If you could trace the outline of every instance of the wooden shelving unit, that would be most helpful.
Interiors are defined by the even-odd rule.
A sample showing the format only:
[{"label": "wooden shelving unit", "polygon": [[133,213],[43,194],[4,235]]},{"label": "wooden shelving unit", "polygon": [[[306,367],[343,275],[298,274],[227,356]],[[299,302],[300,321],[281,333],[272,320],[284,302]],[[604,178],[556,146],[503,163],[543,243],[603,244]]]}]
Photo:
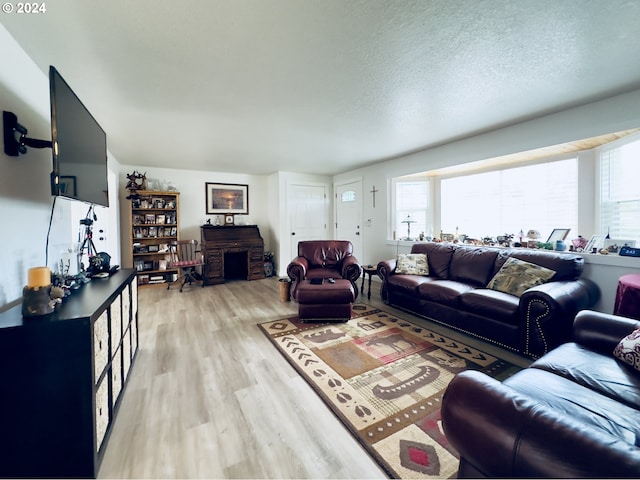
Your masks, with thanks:
[{"label": "wooden shelving unit", "polygon": [[179,192],[173,192],[141,190],[137,192],[137,197],[130,200],[130,217],[131,251],[133,267],[136,272],[137,282],[140,286],[159,284],[165,284],[174,280],[178,276],[179,270],[170,266],[170,244],[179,240]]}]

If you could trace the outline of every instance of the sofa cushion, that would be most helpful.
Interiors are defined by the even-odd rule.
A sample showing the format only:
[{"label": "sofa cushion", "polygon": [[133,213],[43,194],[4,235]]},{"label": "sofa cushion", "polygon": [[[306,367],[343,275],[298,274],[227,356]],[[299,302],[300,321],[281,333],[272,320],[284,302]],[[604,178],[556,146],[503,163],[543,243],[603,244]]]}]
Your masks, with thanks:
[{"label": "sofa cushion", "polygon": [[528,289],[534,286],[539,285],[544,283],[555,275],[554,271],[541,266],[520,260],[513,257],[508,259],[488,284],[487,288],[513,295],[519,297]]},{"label": "sofa cushion", "polygon": [[584,258],[576,254],[550,252],[546,250],[522,249],[509,249],[501,253],[496,265],[499,269],[508,257],[512,257],[547,268],[556,272],[554,277],[550,280],[555,281],[564,281],[577,280],[581,276],[584,265]]},{"label": "sofa cushion", "polygon": [[574,342],[569,342],[555,348],[533,363],[531,367],[551,372],[632,407],[640,411],[640,375],[630,367],[617,361],[613,356],[600,354]]},{"label": "sofa cushion", "polygon": [[388,284],[393,287],[394,290],[418,296],[418,287],[424,283],[428,283],[435,280],[430,277],[413,275],[395,274],[388,277]]},{"label": "sofa cushion", "polygon": [[453,253],[449,269],[449,280],[465,283],[478,287],[485,287],[493,274],[494,270],[494,265],[499,252],[495,249],[491,249],[472,247],[458,246]]},{"label": "sofa cushion", "polygon": [[436,279],[448,279],[449,275],[449,269],[452,256],[455,249],[454,245],[432,242],[414,244],[412,247],[411,253],[423,253],[427,255],[427,258],[430,276]]},{"label": "sofa cushion", "polygon": [[[600,429],[609,434],[626,442],[631,445],[639,446],[640,434],[640,410],[621,403],[598,392],[578,384],[567,378],[536,368],[528,368],[515,374],[503,382],[507,386],[528,397],[536,399],[539,403],[544,404],[559,414],[570,418],[575,422],[586,424]],[[591,368],[592,363],[587,367]]]},{"label": "sofa cushion", "polygon": [[426,254],[399,254],[397,258],[395,273],[399,274],[416,275],[429,275],[429,271]]},{"label": "sofa cushion", "polygon": [[309,268],[317,268],[321,267],[328,268],[339,268],[345,257],[352,255],[353,249],[351,242],[342,240],[325,240],[321,241],[300,241],[298,244],[298,255],[307,259],[309,264]]},{"label": "sofa cushion", "polygon": [[469,285],[464,283],[447,280],[433,280],[435,281],[421,283],[418,287],[418,294],[421,299],[442,304],[451,307],[458,307],[460,303],[460,296],[465,293],[474,289]]},{"label": "sofa cushion", "polygon": [[633,332],[626,336],[618,343],[613,352],[614,356],[619,359],[635,368],[636,370],[640,370],[640,329],[633,330]]},{"label": "sofa cushion", "polygon": [[475,289],[462,294],[460,298],[460,304],[461,308],[469,312],[513,325],[519,325],[519,301],[518,297],[498,291],[487,289]]}]

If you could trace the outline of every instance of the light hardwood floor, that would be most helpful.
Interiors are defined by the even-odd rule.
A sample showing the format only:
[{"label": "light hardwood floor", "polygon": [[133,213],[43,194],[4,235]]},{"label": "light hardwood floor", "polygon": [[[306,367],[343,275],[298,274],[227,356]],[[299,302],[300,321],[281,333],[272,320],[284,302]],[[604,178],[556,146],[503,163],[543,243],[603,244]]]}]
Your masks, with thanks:
[{"label": "light hardwood floor", "polygon": [[99,473],[99,478],[387,478],[377,465],[255,325],[297,313],[296,303],[279,301],[277,278],[249,282],[239,281],[204,288],[186,286],[183,292],[158,287],[139,289],[139,322],[140,346]]},{"label": "light hardwood floor", "polygon": [[[277,277],[256,281],[236,281],[204,288],[186,286],[183,293],[159,287],[139,289],[139,322],[140,346],[99,473],[99,478],[387,478],[380,468],[255,325],[297,313],[296,303],[279,301]],[[373,282],[370,304],[417,322],[423,320],[381,304],[379,293],[379,283]],[[476,344],[491,354],[491,347],[445,329],[442,333]],[[526,366],[521,358],[501,351],[503,358]],[[442,328],[429,323],[428,328]]]}]

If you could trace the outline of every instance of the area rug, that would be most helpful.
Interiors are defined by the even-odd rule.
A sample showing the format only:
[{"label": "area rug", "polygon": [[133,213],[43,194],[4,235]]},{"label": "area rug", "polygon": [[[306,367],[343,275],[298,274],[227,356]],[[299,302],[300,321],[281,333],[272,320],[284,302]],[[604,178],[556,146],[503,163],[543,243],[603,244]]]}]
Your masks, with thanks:
[{"label": "area rug", "polygon": [[295,317],[259,324],[261,329],[289,362],[306,380],[351,432],[364,446],[391,478],[455,478],[458,465],[458,455],[448,443],[441,426],[440,405],[446,387],[456,373],[470,369],[482,371],[500,381],[518,371],[519,367],[418,325],[367,305],[354,305],[354,315],[348,323],[302,323]]}]

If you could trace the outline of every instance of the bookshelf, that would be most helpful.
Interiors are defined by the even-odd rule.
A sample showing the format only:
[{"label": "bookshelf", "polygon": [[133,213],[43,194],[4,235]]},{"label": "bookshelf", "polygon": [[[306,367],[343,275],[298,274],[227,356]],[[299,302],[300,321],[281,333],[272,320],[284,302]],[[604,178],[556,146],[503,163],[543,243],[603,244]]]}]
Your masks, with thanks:
[{"label": "bookshelf", "polygon": [[178,269],[170,266],[170,245],[179,239],[179,192],[172,192],[140,190],[135,197],[130,200],[130,221],[132,265],[136,273],[138,286],[165,284],[176,279],[178,275]]}]

